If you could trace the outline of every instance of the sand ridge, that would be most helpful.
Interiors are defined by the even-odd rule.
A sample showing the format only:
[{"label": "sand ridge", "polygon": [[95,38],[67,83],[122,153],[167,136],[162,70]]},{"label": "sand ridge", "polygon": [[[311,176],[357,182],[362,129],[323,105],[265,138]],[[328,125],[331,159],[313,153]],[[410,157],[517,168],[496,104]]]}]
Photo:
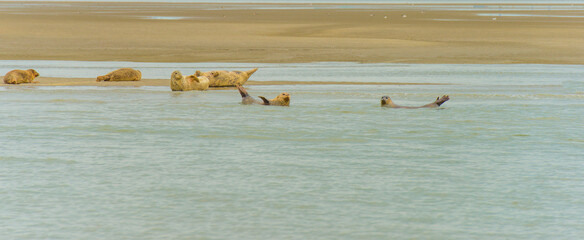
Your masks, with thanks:
[{"label": "sand ridge", "polygon": [[[0,86],[10,87],[15,86],[27,87],[44,86],[88,86],[111,87],[131,87],[154,86],[166,86],[170,88],[170,79],[143,79],[139,81],[102,82],[96,82],[94,78],[68,78],[46,77],[39,77],[35,79],[40,83],[30,84],[25,84],[15,85],[0,83]],[[424,82],[416,83],[394,82],[338,82],[316,81],[264,81],[248,80],[245,85],[248,86],[276,85],[447,85],[449,84],[431,83],[422,83]],[[211,87],[208,89],[235,89],[235,87]]]},{"label": "sand ridge", "polygon": [[82,2],[54,3],[0,2],[0,30],[0,60],[65,60],[98,61],[173,62],[234,62],[289,63],[331,61],[344,61],[368,63],[504,63],[584,64],[584,18],[567,16],[584,16],[584,11],[537,11],[527,10],[505,11],[506,14],[565,16],[561,17],[519,16],[477,16],[486,11],[452,11],[439,7],[402,7],[398,5],[382,4],[383,8],[365,7],[342,8],[324,4],[296,9],[293,4],[275,4],[153,3],[94,3]]}]

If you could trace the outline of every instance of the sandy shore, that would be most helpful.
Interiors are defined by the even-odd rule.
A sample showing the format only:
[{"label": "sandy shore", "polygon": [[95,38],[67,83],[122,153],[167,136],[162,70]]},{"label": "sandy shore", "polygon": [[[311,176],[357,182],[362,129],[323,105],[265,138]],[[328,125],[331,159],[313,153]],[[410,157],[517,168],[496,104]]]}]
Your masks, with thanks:
[{"label": "sandy shore", "polygon": [[251,62],[284,63],[324,61],[348,61],[368,63],[382,62],[401,63],[531,63],[554,64],[584,64],[584,6],[575,5],[575,10],[552,11],[512,10],[503,12],[519,16],[481,16],[477,13],[497,13],[497,11],[472,10],[462,11],[444,10],[443,5],[417,7],[398,5],[362,5],[358,6],[318,5],[218,4],[140,3],[60,3],[0,2],[0,60],[62,60],[164,62]]}]

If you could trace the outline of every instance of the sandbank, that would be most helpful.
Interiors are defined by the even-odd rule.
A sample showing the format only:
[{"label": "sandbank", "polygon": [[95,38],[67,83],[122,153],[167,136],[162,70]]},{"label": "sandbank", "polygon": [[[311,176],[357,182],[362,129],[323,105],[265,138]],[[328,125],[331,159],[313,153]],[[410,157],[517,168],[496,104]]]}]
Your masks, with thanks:
[{"label": "sandbank", "polygon": [[176,62],[236,62],[281,63],[319,62],[404,63],[508,64],[517,63],[564,64],[584,64],[584,5],[564,5],[568,10],[530,10],[526,7],[497,12],[496,7],[475,9],[470,5],[466,11],[456,11],[440,5],[411,6],[395,4],[361,4],[357,5],[305,4],[160,3],[19,2],[0,2],[0,60],[68,60],[91,61]]},{"label": "sandbank", "polygon": [[[10,84],[0,83],[0,86],[11,87],[23,87],[46,86],[88,86],[111,87],[131,87],[154,86],[162,86],[169,87],[170,81],[169,79],[143,79],[139,81],[100,82],[96,82],[95,78],[64,78],[42,77],[34,79],[40,83],[14,85]],[[247,86],[276,85],[445,85],[447,84],[433,83],[415,83],[393,82],[338,82],[316,81],[259,81],[249,80],[244,84]],[[218,89],[227,89],[230,87],[219,87],[215,88],[210,88],[211,90]]]}]

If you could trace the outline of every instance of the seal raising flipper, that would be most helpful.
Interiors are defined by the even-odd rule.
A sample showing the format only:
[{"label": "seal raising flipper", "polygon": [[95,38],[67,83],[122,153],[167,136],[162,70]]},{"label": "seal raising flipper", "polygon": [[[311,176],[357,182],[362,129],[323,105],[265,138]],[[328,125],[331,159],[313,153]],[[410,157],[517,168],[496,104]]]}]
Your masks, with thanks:
[{"label": "seal raising flipper", "polygon": [[382,107],[395,108],[418,109],[416,108],[435,108],[440,106],[445,102],[449,100],[449,96],[447,95],[443,95],[442,97],[438,97],[434,102],[421,106],[415,107],[403,106],[397,105],[393,102],[389,96],[383,96],[381,99],[381,105]]},{"label": "seal raising flipper", "polygon": [[209,78],[202,76],[198,77],[194,75],[184,76],[178,70],[171,73],[170,83],[170,87],[172,91],[178,91],[207,90],[209,87]]},{"label": "seal raising flipper", "polygon": [[427,104],[421,107],[430,107],[428,108],[434,107],[438,107],[442,105],[445,102],[449,100],[449,96],[448,95],[444,95],[441,97],[437,97],[436,101],[432,102],[434,103]]},{"label": "seal raising flipper", "polygon": [[246,105],[253,104],[262,104],[262,103],[256,100],[248,94],[248,93],[241,85],[237,85],[237,88],[239,92],[242,97],[242,104]]},{"label": "seal raising flipper", "polygon": [[242,104],[248,105],[251,104],[269,105],[284,106],[289,106],[290,100],[290,95],[287,93],[282,93],[275,98],[271,100],[266,99],[265,97],[259,96],[259,97],[262,101],[257,100],[250,96],[247,92],[241,85],[237,85],[238,90],[242,97]]}]

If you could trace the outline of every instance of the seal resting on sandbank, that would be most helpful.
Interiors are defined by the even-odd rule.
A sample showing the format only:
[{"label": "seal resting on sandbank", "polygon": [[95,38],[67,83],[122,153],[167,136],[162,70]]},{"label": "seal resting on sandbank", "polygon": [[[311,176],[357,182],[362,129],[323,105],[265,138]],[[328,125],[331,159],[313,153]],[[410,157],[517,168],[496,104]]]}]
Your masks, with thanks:
[{"label": "seal resting on sandbank", "polygon": [[262,101],[254,99],[254,98],[250,96],[247,92],[241,85],[237,85],[238,90],[242,97],[242,104],[246,105],[253,104],[267,105],[282,106],[289,106],[290,102],[290,96],[289,94],[285,92],[280,94],[276,97],[273,99],[269,100],[264,97],[260,96],[258,96]]},{"label": "seal resting on sandbank", "polygon": [[205,76],[209,79],[210,83],[210,87],[231,87],[239,85],[243,85],[249,78],[252,74],[258,70],[258,68],[247,71],[216,71],[204,72],[196,71],[195,75],[198,77],[201,76]]},{"label": "seal resting on sandbank", "polygon": [[449,96],[448,95],[444,95],[441,97],[437,97],[437,99],[433,102],[422,106],[414,107],[396,105],[391,99],[389,96],[382,96],[381,101],[381,105],[382,107],[395,108],[405,108],[409,109],[426,108],[436,108],[440,106],[445,102],[449,100]]},{"label": "seal resting on sandbank", "polygon": [[117,70],[116,70],[102,76],[98,76],[96,80],[97,82],[106,81],[137,81],[141,80],[141,76],[142,76],[140,71],[130,68],[122,68]]},{"label": "seal resting on sandbank", "polygon": [[203,76],[198,77],[194,75],[183,76],[179,70],[172,72],[170,82],[170,87],[172,91],[182,91],[203,90],[207,90],[209,87],[209,80],[207,77]]},{"label": "seal resting on sandbank", "polygon": [[35,78],[39,76],[39,73],[33,69],[29,69],[27,70],[14,70],[10,71],[4,75],[3,79],[4,83],[9,84],[34,83],[38,83],[38,81],[34,81]]}]

